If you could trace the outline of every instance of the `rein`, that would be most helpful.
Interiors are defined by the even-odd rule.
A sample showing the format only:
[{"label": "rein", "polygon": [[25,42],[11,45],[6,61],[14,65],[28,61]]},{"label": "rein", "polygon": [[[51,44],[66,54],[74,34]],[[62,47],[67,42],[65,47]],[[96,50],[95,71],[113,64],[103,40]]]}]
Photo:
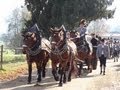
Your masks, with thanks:
[{"label": "rein", "polygon": [[28,54],[32,56],[34,56],[40,53],[41,51],[41,45],[39,45],[39,46],[36,50],[32,51],[34,50],[31,50],[31,48],[28,48]]},{"label": "rein", "polygon": [[[60,49],[57,47],[56,46],[54,50],[51,50],[51,54],[52,52],[53,54],[58,56],[59,59],[65,61],[63,60],[67,60],[63,58],[62,55],[63,54],[69,50],[70,49],[71,50],[69,46],[66,44]],[[70,50],[69,54],[71,52]],[[71,54],[70,56],[72,56]]]},{"label": "rein", "polygon": [[40,40],[37,40],[35,44],[31,47],[28,47],[28,51],[27,51],[30,56],[34,56],[40,53],[41,51],[41,49]]},{"label": "rein", "polygon": [[[80,40],[78,39],[75,44],[76,44],[78,52],[84,52],[85,45],[84,44],[80,44]],[[73,39],[77,39],[78,37],[74,37],[76,38],[71,38]],[[79,37],[79,38],[80,38],[81,37]]]}]

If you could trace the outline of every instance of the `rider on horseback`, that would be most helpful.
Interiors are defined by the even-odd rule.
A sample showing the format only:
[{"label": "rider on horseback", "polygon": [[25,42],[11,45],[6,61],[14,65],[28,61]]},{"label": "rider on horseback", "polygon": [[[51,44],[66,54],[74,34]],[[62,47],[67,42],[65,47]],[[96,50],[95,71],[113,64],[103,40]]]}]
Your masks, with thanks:
[{"label": "rider on horseback", "polygon": [[86,25],[87,27],[86,20],[85,19],[81,19],[80,23],[80,27],[78,28],[77,29],[77,30],[79,33],[81,40],[82,42],[83,40],[83,45],[87,47],[89,55],[90,54],[91,56],[92,52],[92,47],[90,46],[92,46],[90,42],[91,38],[92,37],[90,37],[85,33],[87,32]]}]

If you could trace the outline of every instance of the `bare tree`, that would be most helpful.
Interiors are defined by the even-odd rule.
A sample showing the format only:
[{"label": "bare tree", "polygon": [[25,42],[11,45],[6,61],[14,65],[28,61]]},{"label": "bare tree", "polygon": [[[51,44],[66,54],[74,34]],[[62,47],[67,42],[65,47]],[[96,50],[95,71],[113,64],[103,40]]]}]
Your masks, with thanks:
[{"label": "bare tree", "polygon": [[7,21],[8,25],[8,33],[6,35],[6,39],[8,39],[9,40],[7,44],[7,46],[13,48],[20,47],[22,42],[22,40],[21,31],[24,26],[24,22],[25,20],[23,18],[22,9],[18,8],[14,9],[11,15],[8,19]]},{"label": "bare tree", "polygon": [[98,35],[104,34],[108,32],[109,28],[109,24],[108,26],[105,19],[99,19],[94,21],[93,21],[89,24],[88,29],[89,34],[90,33],[94,33]]}]

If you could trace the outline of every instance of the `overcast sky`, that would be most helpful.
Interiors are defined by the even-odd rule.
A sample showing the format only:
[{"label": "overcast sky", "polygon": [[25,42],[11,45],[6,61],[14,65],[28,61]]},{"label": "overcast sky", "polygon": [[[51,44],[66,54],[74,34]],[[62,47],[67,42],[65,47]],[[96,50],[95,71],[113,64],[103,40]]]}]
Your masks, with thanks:
[{"label": "overcast sky", "polygon": [[107,20],[107,21],[111,28],[111,31],[116,31],[116,30],[120,32],[120,0],[114,0],[113,5],[112,4],[111,9],[116,8],[116,10],[114,14],[114,18]]},{"label": "overcast sky", "polygon": [[[7,28],[6,21],[11,14],[13,9],[14,10],[16,7],[21,7],[19,6],[24,5],[24,0],[0,0],[0,35],[7,32]],[[110,31],[119,30],[120,30],[120,0],[114,0],[114,2],[112,6],[112,7],[109,8],[115,8],[116,6],[116,11],[114,15],[114,18],[109,20],[107,20],[107,22],[110,26],[111,30],[110,28]]]},{"label": "overcast sky", "polygon": [[7,28],[6,21],[11,14],[14,9],[18,7],[21,7],[21,5],[24,5],[24,0],[0,0],[0,35],[7,32]]}]

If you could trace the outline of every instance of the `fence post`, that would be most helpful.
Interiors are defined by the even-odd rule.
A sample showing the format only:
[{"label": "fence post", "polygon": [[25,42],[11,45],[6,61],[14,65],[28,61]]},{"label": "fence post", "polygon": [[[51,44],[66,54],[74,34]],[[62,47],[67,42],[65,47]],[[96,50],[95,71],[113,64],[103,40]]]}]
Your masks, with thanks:
[{"label": "fence post", "polygon": [[3,69],[3,65],[2,67],[3,61],[3,45],[1,45],[1,58],[0,65],[0,69]]}]

